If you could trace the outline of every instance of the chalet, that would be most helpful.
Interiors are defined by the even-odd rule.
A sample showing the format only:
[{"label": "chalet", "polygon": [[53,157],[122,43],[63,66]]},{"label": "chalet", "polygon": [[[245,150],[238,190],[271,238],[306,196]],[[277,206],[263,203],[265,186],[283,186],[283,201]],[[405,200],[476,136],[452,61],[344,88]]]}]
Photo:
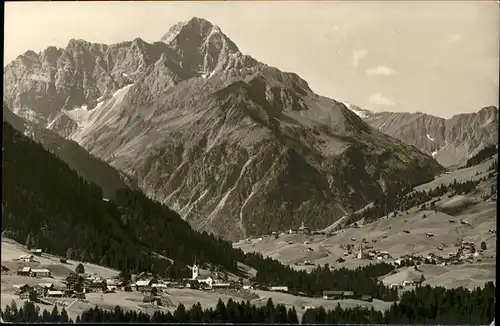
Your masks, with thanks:
[{"label": "chalet", "polygon": [[42,254],[42,249],[32,249],[31,251],[33,254],[37,256],[41,256]]},{"label": "chalet", "polygon": [[355,295],[356,294],[352,291],[343,291],[342,297],[345,299],[346,298],[353,298]]},{"label": "chalet", "polygon": [[354,297],[354,292],[352,291],[323,291],[323,298],[329,300],[340,300]]},{"label": "chalet", "polygon": [[54,290],[54,285],[51,283],[39,283],[39,284],[35,286],[35,290],[39,296],[47,296],[49,290]]},{"label": "chalet", "polygon": [[19,294],[33,289],[32,287],[26,284],[17,284],[12,286],[16,289],[15,292],[17,294]]},{"label": "chalet", "polygon": [[34,294],[35,298],[38,296],[36,292],[31,287],[20,291],[19,294],[20,299],[25,300],[29,300],[32,294],[33,296]]},{"label": "chalet", "polygon": [[103,292],[106,293],[115,293],[116,287],[114,286],[106,286]]},{"label": "chalet", "polygon": [[163,290],[168,288],[167,284],[163,283],[154,283],[150,286],[153,288],[155,288],[159,290]]},{"label": "chalet", "polygon": [[161,299],[157,297],[150,296],[146,296],[143,298],[143,302],[146,303],[153,304],[161,306],[162,304]]},{"label": "chalet", "polygon": [[47,269],[31,269],[30,274],[30,276],[35,277],[50,277],[51,275],[50,271]]},{"label": "chalet", "polygon": [[288,286],[271,286],[270,289],[272,291],[284,292],[288,292]]},{"label": "chalet", "polygon": [[30,255],[21,255],[18,260],[26,262],[34,262],[35,260],[33,255],[29,254]]},{"label": "chalet", "polygon": [[123,285],[123,282],[117,279],[111,278],[113,279],[106,279],[106,281],[105,281],[107,286],[115,286],[119,287]]},{"label": "chalet", "polygon": [[309,228],[305,226],[303,222],[302,222],[301,226],[300,226],[298,231],[300,232],[298,233],[304,234],[308,234],[309,232]]},{"label": "chalet", "polygon": [[231,284],[226,282],[221,282],[217,283],[213,283],[212,285],[212,288],[230,288],[231,286]]},{"label": "chalet", "polygon": [[153,280],[151,279],[147,280],[139,280],[135,283],[136,291],[142,291],[146,288],[150,288],[153,283]]},{"label": "chalet", "polygon": [[360,299],[364,301],[371,302],[373,301],[373,296],[369,295],[362,295]]},{"label": "chalet", "polygon": [[48,297],[62,297],[64,296],[64,292],[59,290],[49,290],[47,294]]},{"label": "chalet", "polygon": [[96,279],[95,279],[89,282],[88,280],[85,285],[85,289],[89,291],[87,292],[100,292],[105,290],[106,288],[106,283],[104,280]]},{"label": "chalet", "polygon": [[17,271],[17,275],[22,276],[30,276],[31,268],[29,267],[23,267],[23,268]]}]

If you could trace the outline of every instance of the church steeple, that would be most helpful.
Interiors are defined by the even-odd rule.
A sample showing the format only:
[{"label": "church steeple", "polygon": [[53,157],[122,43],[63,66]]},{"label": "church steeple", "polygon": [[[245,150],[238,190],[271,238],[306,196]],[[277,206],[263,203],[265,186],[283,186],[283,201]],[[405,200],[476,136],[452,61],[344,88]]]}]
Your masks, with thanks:
[{"label": "church steeple", "polygon": [[196,264],[196,260],[195,263],[192,268],[192,280],[194,280],[198,277],[199,273],[199,270],[197,265]]}]

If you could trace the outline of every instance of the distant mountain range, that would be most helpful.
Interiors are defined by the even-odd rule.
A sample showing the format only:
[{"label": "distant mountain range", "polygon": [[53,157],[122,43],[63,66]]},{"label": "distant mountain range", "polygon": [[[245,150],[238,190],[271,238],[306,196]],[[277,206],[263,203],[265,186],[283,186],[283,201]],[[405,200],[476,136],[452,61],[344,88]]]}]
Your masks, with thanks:
[{"label": "distant mountain range", "polygon": [[403,187],[424,183],[443,169],[432,157],[407,144],[373,128],[340,102],[315,94],[304,80],[295,74],[282,72],[241,53],[238,48],[218,27],[203,19],[194,18],[186,22],[175,24],[159,42],[148,43],[140,39],[112,45],[90,43],[82,40],[71,40],[65,49],[50,47],[39,54],[29,50],[4,68],[4,101],[16,115],[74,141],[97,157],[107,162],[134,180],[144,193],[174,209],[196,229],[209,231],[231,240],[273,230],[299,226],[303,220],[311,228],[325,227],[347,213],[358,209],[384,193],[399,192]]},{"label": "distant mountain range", "polygon": [[415,113],[389,112],[374,112],[346,103],[347,107],[353,111],[371,126],[389,135],[416,147],[422,151],[433,156],[442,166],[449,167],[463,165],[467,160],[483,148],[489,145],[498,143],[499,109],[492,106],[483,108],[477,113],[459,114],[447,119],[434,116],[419,112]]}]

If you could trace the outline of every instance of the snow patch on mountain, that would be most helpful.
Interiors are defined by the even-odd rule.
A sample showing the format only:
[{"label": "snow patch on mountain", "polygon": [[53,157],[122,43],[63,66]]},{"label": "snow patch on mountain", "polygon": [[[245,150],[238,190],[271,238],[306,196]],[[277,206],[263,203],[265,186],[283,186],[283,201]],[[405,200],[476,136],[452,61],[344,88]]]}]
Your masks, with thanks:
[{"label": "snow patch on mountain", "polygon": [[434,141],[436,139],[432,138],[429,134],[426,134],[427,138],[431,141]]},{"label": "snow patch on mountain", "polygon": [[63,113],[67,115],[70,119],[77,123],[78,127],[82,126],[87,120],[89,113],[87,109],[87,105],[83,105],[72,110],[62,110]]},{"label": "snow patch on mountain", "polygon": [[346,107],[361,118],[364,119],[369,117],[368,110],[363,110],[358,107],[352,105],[346,102],[342,102]]}]

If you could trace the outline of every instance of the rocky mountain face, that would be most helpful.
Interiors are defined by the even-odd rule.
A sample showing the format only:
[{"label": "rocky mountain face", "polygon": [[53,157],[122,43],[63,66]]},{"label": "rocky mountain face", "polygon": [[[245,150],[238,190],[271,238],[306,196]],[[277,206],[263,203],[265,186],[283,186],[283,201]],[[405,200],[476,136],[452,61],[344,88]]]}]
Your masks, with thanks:
[{"label": "rocky mountain face", "polygon": [[16,114],[43,124],[61,135],[77,142],[93,154],[136,179],[138,184],[149,197],[169,205],[197,229],[209,231],[231,240],[272,230],[299,226],[302,221],[312,228],[324,227],[347,213],[360,207],[384,193],[398,191],[403,186],[422,183],[430,179],[442,169],[433,158],[406,144],[372,128],[342,103],[315,94],[299,76],[270,67],[240,52],[237,47],[218,27],[203,19],[194,18],[190,21],[174,25],[159,42],[149,44],[139,39],[114,45],[93,44],[80,40],[71,40],[65,49],[50,48],[39,54],[29,51],[4,68],[5,100]]},{"label": "rocky mountain face", "polygon": [[384,133],[399,139],[433,156],[442,166],[449,167],[462,165],[481,149],[489,145],[498,143],[498,127],[499,123],[498,108],[492,106],[483,108],[479,112],[473,113],[456,115],[451,118],[446,119],[422,113],[376,112],[364,109],[348,104],[347,106],[373,127]]}]

